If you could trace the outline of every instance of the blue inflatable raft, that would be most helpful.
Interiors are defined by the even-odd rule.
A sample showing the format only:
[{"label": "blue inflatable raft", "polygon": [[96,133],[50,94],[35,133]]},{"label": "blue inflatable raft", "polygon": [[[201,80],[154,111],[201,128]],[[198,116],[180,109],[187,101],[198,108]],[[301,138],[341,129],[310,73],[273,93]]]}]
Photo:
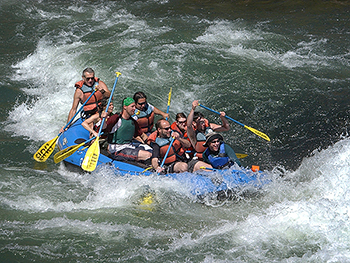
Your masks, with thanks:
[{"label": "blue inflatable raft", "polygon": [[[254,172],[250,169],[234,167],[229,169],[209,171],[203,171],[192,173],[176,173],[163,175],[159,175],[170,177],[189,188],[192,194],[201,197],[211,194],[217,194],[221,196],[229,197],[231,192],[239,191],[245,188],[251,188],[258,189],[268,182],[267,176],[260,171]],[[134,162],[127,163],[111,159],[106,151],[101,150],[98,161],[97,168],[103,165],[107,165],[112,168],[117,176],[129,175],[142,176],[147,176],[153,173],[148,170],[146,165]],[[89,139],[89,132],[81,126],[82,119],[79,119],[71,125],[69,129],[60,136],[57,143],[59,150],[62,150],[70,146],[79,144]],[[65,164],[70,164],[76,167],[80,168],[86,153],[88,147],[82,147],[64,160]]]}]

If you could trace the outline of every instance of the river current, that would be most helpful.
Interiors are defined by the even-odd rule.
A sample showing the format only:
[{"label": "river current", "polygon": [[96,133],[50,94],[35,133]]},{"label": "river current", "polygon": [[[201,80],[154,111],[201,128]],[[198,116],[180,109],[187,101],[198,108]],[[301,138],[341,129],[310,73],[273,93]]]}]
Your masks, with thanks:
[{"label": "river current", "polygon": [[[350,1],[193,1],[188,0],[108,1],[32,1],[2,0],[0,4],[1,107],[0,174],[0,262],[311,262],[350,262],[350,206],[350,140],[348,136],[350,88]],[[221,202],[209,199],[198,201],[185,186],[162,176],[135,177],[131,176],[119,177],[107,169],[100,169],[90,174],[83,174],[68,170],[63,163],[55,164],[51,157],[46,163],[35,163],[33,155],[43,143],[55,137],[66,120],[72,101],[75,82],[81,79],[82,69],[91,66],[99,77],[112,89],[116,71],[121,72],[113,100],[119,111],[121,99],[141,90],[147,94],[148,101],[160,109],[166,110],[169,91],[172,87],[170,121],[179,112],[189,113],[193,99],[217,111],[225,111],[228,116],[269,136],[270,143],[241,126],[230,121],[231,130],[222,135],[237,152],[249,154],[242,161],[243,166],[258,165],[272,179],[270,184],[250,195],[238,195],[232,200]],[[139,205],[139,198],[150,188],[156,200],[152,206],[146,208]],[[218,116],[204,109],[198,109],[212,122],[220,122]]]}]

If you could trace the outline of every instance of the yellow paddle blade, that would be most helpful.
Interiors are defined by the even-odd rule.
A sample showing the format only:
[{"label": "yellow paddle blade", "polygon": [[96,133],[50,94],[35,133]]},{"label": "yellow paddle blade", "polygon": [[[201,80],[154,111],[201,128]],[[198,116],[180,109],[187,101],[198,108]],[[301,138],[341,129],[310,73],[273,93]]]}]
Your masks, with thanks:
[{"label": "yellow paddle blade", "polygon": [[171,86],[170,91],[168,95],[168,104],[167,104],[169,107],[171,100],[172,88]]},{"label": "yellow paddle blade", "polygon": [[58,152],[54,155],[54,162],[56,163],[60,162],[70,156],[75,152],[82,146],[86,143],[84,141],[83,143],[76,145],[70,146],[65,149],[62,150]]},{"label": "yellow paddle blade", "polygon": [[265,134],[255,129],[245,125],[244,127],[246,128],[257,135],[268,141],[270,141],[270,138]]},{"label": "yellow paddle blade", "polygon": [[34,159],[39,162],[45,162],[55,149],[56,141],[58,140],[58,136],[56,136],[56,137],[42,145],[39,149],[33,156]]},{"label": "yellow paddle blade", "polygon": [[142,171],[142,173],[143,173],[153,168],[151,165],[150,167],[149,167]]},{"label": "yellow paddle blade", "polygon": [[87,151],[81,166],[83,170],[90,172],[94,171],[96,168],[98,159],[100,154],[99,141],[99,137],[96,138],[96,139]]},{"label": "yellow paddle blade", "polygon": [[237,158],[242,159],[248,156],[247,154],[237,153],[236,154]]}]

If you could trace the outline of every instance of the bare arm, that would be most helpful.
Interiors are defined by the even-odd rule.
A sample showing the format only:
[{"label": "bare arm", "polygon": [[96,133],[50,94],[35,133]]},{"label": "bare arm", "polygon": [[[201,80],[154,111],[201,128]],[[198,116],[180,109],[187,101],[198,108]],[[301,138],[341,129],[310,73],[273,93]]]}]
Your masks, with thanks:
[{"label": "bare arm", "polygon": [[80,89],[76,89],[75,93],[74,94],[72,106],[69,112],[67,123],[72,119],[75,114],[76,114],[79,103],[81,100],[83,94],[81,90]]},{"label": "bare arm", "polygon": [[133,138],[143,144],[144,143],[145,143],[141,136],[138,136]]},{"label": "bare arm", "polygon": [[159,164],[159,159],[157,158],[152,158],[151,162],[152,164],[152,166],[156,171],[157,169],[159,166],[158,162]]},{"label": "bare arm", "polygon": [[213,131],[218,132],[229,131],[230,128],[229,125],[228,121],[225,116],[226,116],[225,112],[220,112],[220,118],[222,122],[222,125],[214,124],[215,123],[210,123],[210,126]]},{"label": "bare arm", "polygon": [[160,167],[159,162],[159,149],[158,145],[155,144],[153,147],[153,153],[151,161],[152,167],[157,171],[155,172],[159,173],[165,169],[162,167]]},{"label": "bare arm", "polygon": [[95,87],[97,88],[97,90],[104,90],[104,92],[102,91],[103,95],[105,98],[109,98],[111,94],[111,93],[108,88],[106,84],[102,81],[99,81],[99,85]]},{"label": "bare arm", "polygon": [[82,126],[92,134],[94,135],[92,136],[98,137],[98,133],[95,131],[93,129],[94,124],[100,119],[99,114],[100,113],[96,113],[84,121],[82,122]]},{"label": "bare arm", "polygon": [[[72,106],[70,110],[68,115],[67,124],[69,123],[69,122],[73,117],[76,114],[79,103],[83,94],[81,90],[77,88],[74,94]],[[61,134],[64,130],[62,129],[66,126],[62,126],[60,130]]]},{"label": "bare arm", "polygon": [[185,149],[190,147],[191,145],[190,141],[186,140],[188,139],[181,138],[178,132],[173,132],[172,135],[176,140],[180,141],[182,147],[185,148]]},{"label": "bare arm", "polygon": [[169,118],[169,114],[167,113],[165,113],[154,106],[154,113],[158,115],[162,115],[162,116],[164,119]]},{"label": "bare arm", "polygon": [[188,116],[187,117],[187,132],[188,138],[189,138],[191,143],[194,148],[197,143],[197,142],[194,129],[193,128],[193,124],[192,126],[193,121],[195,108],[198,106],[198,100],[195,100],[192,104],[192,108]]}]

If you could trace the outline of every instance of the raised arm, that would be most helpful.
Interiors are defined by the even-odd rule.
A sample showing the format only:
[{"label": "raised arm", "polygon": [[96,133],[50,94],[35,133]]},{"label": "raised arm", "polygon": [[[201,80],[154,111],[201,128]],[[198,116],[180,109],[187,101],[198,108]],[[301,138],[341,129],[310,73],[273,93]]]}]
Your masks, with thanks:
[{"label": "raised arm", "polygon": [[230,127],[227,119],[225,116],[226,116],[226,113],[224,112],[220,112],[220,118],[222,122],[222,124],[220,125],[212,123],[210,123],[210,126],[213,131],[218,132],[229,131]]},{"label": "raised arm", "polygon": [[198,105],[198,100],[196,100],[192,102],[192,107],[190,112],[188,116],[187,117],[187,134],[193,147],[195,148],[197,141],[194,129],[193,128],[193,124],[194,112],[196,108]]}]

